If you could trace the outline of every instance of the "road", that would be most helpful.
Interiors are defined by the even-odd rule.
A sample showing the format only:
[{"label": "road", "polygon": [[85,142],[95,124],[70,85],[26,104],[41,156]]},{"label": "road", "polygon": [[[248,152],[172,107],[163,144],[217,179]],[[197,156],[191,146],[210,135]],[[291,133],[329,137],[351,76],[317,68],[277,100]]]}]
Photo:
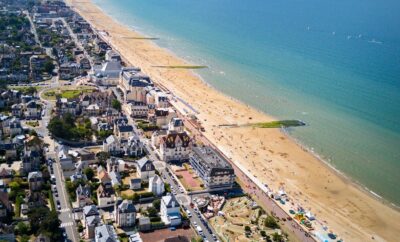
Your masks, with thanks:
[{"label": "road", "polygon": [[89,61],[91,66],[93,66],[93,61],[91,57],[87,52],[85,48],[83,47],[82,43],[78,40],[77,36],[72,30],[69,25],[66,21],[65,18],[56,18],[62,21],[64,25],[67,29],[69,31],[69,35],[71,36],[78,47],[83,50],[84,55]]},{"label": "road", "polygon": [[35,43],[38,43],[41,48],[42,46],[42,45],[40,41],[39,40],[37,33],[36,28],[31,18],[31,16],[30,16],[28,11],[27,11],[22,12],[26,15],[30,23],[31,27],[31,32],[33,33],[35,41],[37,42]]},{"label": "road", "polygon": [[[79,241],[80,239],[74,219],[69,201],[69,197],[66,191],[65,184],[65,179],[63,175],[62,170],[59,163],[55,162],[53,165],[54,175],[56,179],[56,186],[58,193],[57,197],[53,191],[55,204],[56,202],[56,208],[59,201],[61,208],[59,211],[59,218],[61,221],[61,227],[64,228],[67,235],[68,240],[75,242]],[[45,100],[41,98],[43,93],[50,88],[54,88],[59,86],[59,82],[58,77],[53,77],[50,86],[47,88],[43,89],[39,92],[39,96],[44,105],[44,115],[40,121],[40,125],[36,128],[36,132],[41,136],[42,136],[45,143],[49,144],[48,150],[46,153],[46,157],[47,159],[51,158],[57,161],[57,154],[56,150],[58,145],[58,143],[51,139],[47,128],[47,124],[49,123],[51,111],[53,107],[53,102]]]}]

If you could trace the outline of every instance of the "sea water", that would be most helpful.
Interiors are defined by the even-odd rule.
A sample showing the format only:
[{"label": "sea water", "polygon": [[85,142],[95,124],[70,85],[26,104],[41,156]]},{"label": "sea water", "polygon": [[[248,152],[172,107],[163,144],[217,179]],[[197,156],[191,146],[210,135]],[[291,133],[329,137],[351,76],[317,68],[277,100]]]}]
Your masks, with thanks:
[{"label": "sea water", "polygon": [[308,126],[289,130],[291,135],[339,170],[375,193],[396,204],[400,204],[400,91],[400,1],[396,0],[291,0],[240,0],[93,0],[97,5],[118,21],[150,37],[161,38],[155,43],[172,51],[193,64],[206,65],[210,68],[196,71],[208,83],[225,93],[280,119],[302,119]]}]

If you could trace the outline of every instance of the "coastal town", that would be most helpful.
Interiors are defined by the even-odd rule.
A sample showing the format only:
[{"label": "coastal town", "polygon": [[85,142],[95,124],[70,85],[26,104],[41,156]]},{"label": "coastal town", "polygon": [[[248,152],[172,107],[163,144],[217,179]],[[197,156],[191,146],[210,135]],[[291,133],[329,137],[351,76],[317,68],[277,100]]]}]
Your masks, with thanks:
[{"label": "coastal town", "polygon": [[285,190],[284,184],[276,191],[235,161],[204,135],[207,121],[198,119],[199,111],[166,87],[150,77],[110,43],[107,32],[94,27],[71,7],[62,1],[48,1],[0,0],[0,161],[0,241],[128,241],[132,242],[157,241],[343,241],[341,237],[308,207],[297,202]]}]

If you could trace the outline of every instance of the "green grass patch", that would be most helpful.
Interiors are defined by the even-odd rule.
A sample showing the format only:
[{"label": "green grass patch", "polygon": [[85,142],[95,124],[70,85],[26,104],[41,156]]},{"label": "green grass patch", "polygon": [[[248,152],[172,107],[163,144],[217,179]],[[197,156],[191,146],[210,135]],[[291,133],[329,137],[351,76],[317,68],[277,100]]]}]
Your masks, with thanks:
[{"label": "green grass patch", "polygon": [[48,193],[49,202],[51,207],[51,211],[55,212],[56,210],[56,209],[53,196],[51,190],[49,190]]},{"label": "green grass patch", "polygon": [[178,69],[201,69],[208,68],[207,66],[201,65],[175,65],[165,66],[161,65],[159,66],[154,66],[152,67],[161,68]]},{"label": "green grass patch", "polygon": [[143,130],[144,131],[152,131],[159,130],[159,127],[156,125],[150,123],[146,121],[137,121],[137,124],[138,128]]},{"label": "green grass patch", "polygon": [[291,127],[304,126],[305,124],[305,123],[299,120],[283,120],[279,121],[263,122],[259,123],[251,124],[252,127],[261,128],[282,128]]},{"label": "green grass patch", "polygon": [[91,88],[84,88],[80,89],[73,89],[55,90],[54,89],[44,92],[42,97],[48,100],[55,100],[58,94],[59,96],[63,98],[72,99],[78,98],[81,94],[82,93],[89,93],[93,91],[93,89]]},{"label": "green grass patch", "polygon": [[83,93],[89,93],[93,91],[92,89],[85,89],[81,90],[65,90],[61,91],[61,96],[62,98],[73,99],[79,97],[80,94]]},{"label": "green grass patch", "polygon": [[32,127],[35,127],[39,126],[39,122],[37,121],[27,121],[26,124]]}]

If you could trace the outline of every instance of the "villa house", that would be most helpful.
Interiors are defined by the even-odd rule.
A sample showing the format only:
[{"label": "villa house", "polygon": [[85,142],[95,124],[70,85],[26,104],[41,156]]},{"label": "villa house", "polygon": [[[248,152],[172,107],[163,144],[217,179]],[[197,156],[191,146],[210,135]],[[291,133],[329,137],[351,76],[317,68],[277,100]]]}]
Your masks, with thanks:
[{"label": "villa house", "polygon": [[141,178],[132,178],[130,181],[130,189],[133,190],[140,190],[141,188],[141,180],[142,182]]},{"label": "villa house", "polygon": [[[82,108],[88,110],[86,111],[90,111],[92,109],[94,109],[98,111],[94,111],[93,115],[101,113],[103,113],[109,109],[112,105],[113,100],[117,99],[116,98],[114,94],[111,90],[109,90],[102,92],[98,91],[94,91],[90,93],[84,93],[79,97]],[[88,107],[92,106],[92,108]]]},{"label": "villa house", "polygon": [[75,168],[72,157],[69,153],[69,149],[67,146],[61,145],[58,150],[58,159],[65,176],[69,176],[73,174],[75,169]]},{"label": "villa house", "polygon": [[117,136],[120,140],[128,140],[129,138],[129,137],[133,136],[134,132],[133,130],[133,126],[131,125],[124,124],[120,125],[117,125],[115,131],[115,132]]},{"label": "villa house", "polygon": [[141,72],[140,68],[132,67],[127,68],[122,68],[119,84],[124,95],[126,102],[134,101],[139,102],[146,103],[146,87],[153,86],[153,84],[148,76]]},{"label": "villa house", "polygon": [[149,184],[148,191],[151,192],[157,196],[161,196],[164,193],[165,189],[164,183],[158,175],[154,175],[156,176],[150,177],[149,182]]},{"label": "villa house", "polygon": [[122,154],[123,153],[123,149],[121,145],[120,141],[118,137],[114,135],[110,135],[110,136],[106,138],[103,142],[103,151],[106,152],[110,153],[111,155],[118,156]]},{"label": "villa house", "polygon": [[121,177],[118,171],[111,171],[109,174],[109,176],[111,180],[111,184],[114,188],[114,186],[118,186],[121,185]]},{"label": "villa house", "polygon": [[[113,205],[115,200],[115,193],[112,187],[109,187],[102,184],[101,183],[96,192],[97,194],[98,206],[102,207],[109,206]],[[111,181],[110,179],[110,183],[111,185]]]},{"label": "villa house", "polygon": [[117,61],[121,62],[122,60],[120,54],[118,53],[114,50],[111,49],[107,51],[105,56],[105,60],[108,61]]},{"label": "villa house", "polygon": [[132,157],[139,157],[144,155],[145,153],[144,145],[140,140],[140,139],[137,135],[133,135],[128,138],[128,140],[123,140],[121,144],[123,148],[125,156],[126,155]]},{"label": "villa house", "polygon": [[136,209],[132,202],[132,200],[122,200],[124,201],[117,202],[115,203],[115,207],[114,211],[115,215],[115,220],[116,224],[120,227],[131,227],[135,225],[136,215]]},{"label": "villa house", "polygon": [[132,101],[129,105],[131,117],[138,118],[146,118],[148,115],[149,109],[147,104],[143,102],[136,101]]},{"label": "villa house", "polygon": [[155,174],[155,168],[152,161],[147,158],[148,157],[144,157],[136,161],[136,168],[138,176],[139,177],[144,181],[148,181],[151,176],[152,178]]},{"label": "villa house", "polygon": [[25,118],[28,119],[36,119],[40,118],[41,114],[40,104],[39,106],[36,102],[37,101],[31,100],[33,101],[29,101],[26,105],[26,111],[24,113]]},{"label": "villa house", "polygon": [[22,116],[23,112],[23,105],[19,103],[15,104],[14,103],[11,107],[11,110],[12,116],[19,118]]},{"label": "villa house", "polygon": [[146,98],[146,103],[149,105],[154,105],[155,108],[168,108],[169,106],[169,102],[167,94],[166,94],[158,88],[149,86],[147,91]]},{"label": "villa house", "polygon": [[43,182],[43,177],[41,172],[39,171],[33,171],[35,172],[30,172],[28,175],[28,182],[30,191],[39,191],[41,189]]},{"label": "villa house", "polygon": [[55,112],[59,115],[63,115],[68,113],[74,115],[74,116],[79,114],[80,112],[80,108],[79,104],[75,101],[71,100],[69,100],[66,98],[57,98]]},{"label": "villa house", "polygon": [[169,123],[172,119],[177,117],[176,112],[171,108],[156,108],[153,112],[149,113],[149,118],[148,116],[149,121],[161,128],[167,128]]},{"label": "villa house", "polygon": [[36,171],[39,170],[42,158],[42,156],[38,150],[29,148],[26,146],[25,146],[22,159],[22,168],[25,173],[28,173],[32,171]]},{"label": "villa house", "polygon": [[173,161],[180,161],[189,159],[189,155],[191,151],[191,140],[187,133],[183,130],[183,121],[178,118],[173,118],[169,124],[169,128],[166,135],[161,137],[160,141],[159,150],[159,154],[161,159],[166,162]]},{"label": "villa house", "polygon": [[82,207],[93,204],[93,202],[91,198],[91,190],[89,185],[87,184],[83,186],[81,185],[79,185],[76,191],[76,202],[78,207]]},{"label": "villa house", "polygon": [[93,239],[95,236],[95,228],[101,224],[101,220],[99,215],[98,208],[95,206],[97,205],[89,205],[84,207],[82,212],[83,214],[83,223],[85,227],[85,238],[88,239]]},{"label": "villa house", "polygon": [[3,135],[7,136],[11,136],[12,137],[21,134],[23,130],[21,124],[20,120],[17,118],[12,118],[5,122],[3,124]]},{"label": "villa house", "polygon": [[175,198],[175,197],[171,195],[166,195],[168,196],[163,196],[161,200],[160,211],[161,218],[164,223],[165,224],[169,226],[177,226],[181,224],[181,219],[180,208],[179,204]]},{"label": "villa house", "polygon": [[102,225],[95,228],[95,242],[118,242],[120,241],[112,225]]},{"label": "villa house", "polygon": [[9,200],[9,196],[7,192],[1,191],[0,192],[0,220],[1,222],[4,218],[5,219],[12,214],[13,210],[12,204]]}]

